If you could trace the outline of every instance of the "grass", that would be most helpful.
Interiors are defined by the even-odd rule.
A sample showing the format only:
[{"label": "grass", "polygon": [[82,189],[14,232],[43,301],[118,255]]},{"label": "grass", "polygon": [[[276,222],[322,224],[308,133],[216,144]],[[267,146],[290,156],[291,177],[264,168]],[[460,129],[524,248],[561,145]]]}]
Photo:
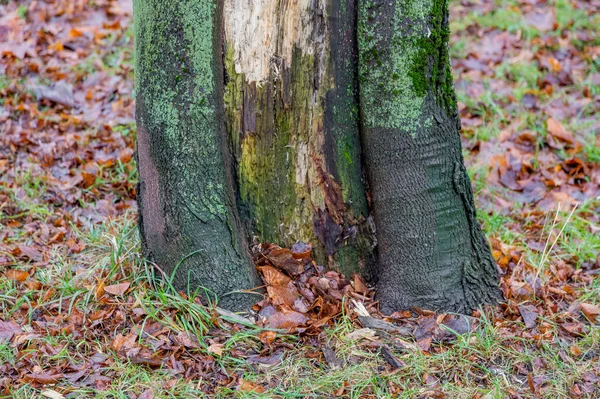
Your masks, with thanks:
[{"label": "grass", "polygon": [[[339,395],[350,398],[379,397],[415,398],[437,389],[452,398],[504,398],[515,388],[524,397],[537,397],[528,388],[528,372],[538,376],[538,365],[546,364],[540,372],[549,382],[544,395],[554,398],[566,397],[572,383],[594,367],[594,353],[600,349],[600,329],[594,327],[591,333],[569,343],[533,339],[500,331],[492,315],[484,313],[475,332],[458,337],[452,345],[440,345],[429,353],[393,345],[395,338],[389,336],[393,353],[407,365],[396,372],[388,372],[377,348],[370,346],[367,340],[355,341],[345,337],[356,328],[346,316],[324,331],[320,339],[332,348],[344,366],[333,370],[322,359],[313,357],[321,349],[305,340],[283,334],[279,339],[292,348],[285,350],[283,361],[275,366],[253,365],[235,355],[235,348],[265,349],[259,337],[261,329],[248,329],[229,334],[223,342],[223,354],[219,356],[209,352],[208,345],[212,333],[212,313],[192,299],[181,298],[163,284],[152,290],[150,284],[155,278],[153,270],[141,260],[133,213],[79,232],[89,248],[75,259],[57,255],[47,269],[40,269],[36,274],[40,282],[53,284],[55,292],[41,300],[34,300],[33,292],[22,295],[15,283],[1,279],[0,317],[7,319],[24,306],[30,306],[29,314],[54,309],[68,317],[76,311],[90,315],[103,307],[94,296],[97,286],[89,286],[100,277],[111,284],[127,280],[137,287],[128,303],[134,301],[146,313],[145,322],[156,321],[175,332],[186,332],[197,338],[202,345],[194,350],[195,356],[213,356],[217,365],[229,374],[256,384],[271,384],[266,392],[240,391],[237,386],[222,388],[208,396],[203,392],[202,380],[188,381],[174,377],[168,370],[155,370],[132,363],[115,351],[104,352],[111,360],[109,368],[117,373],[106,390],[62,386],[71,396],[82,398],[130,398],[151,388],[155,398],[193,397],[286,398],[318,398]],[[110,347],[116,334],[126,334],[131,328],[95,336],[96,342],[63,333],[35,338],[36,346],[54,347],[53,352],[40,357],[39,368],[46,369],[57,363],[79,364],[90,353]],[[600,242],[591,231],[585,215],[599,205],[589,203],[577,210],[558,239],[553,253],[578,254],[582,259],[598,253]],[[520,222],[496,213],[480,215],[487,234],[509,245],[518,244],[524,235],[509,227]],[[596,281],[581,297],[582,301],[600,302],[600,284]],[[18,353],[8,345],[0,345],[0,362],[14,363]],[[14,398],[33,397],[38,391],[26,384],[11,393]],[[582,355],[562,357],[557,354],[561,350],[568,354],[574,344],[580,349]],[[535,264],[541,258],[539,253],[526,250],[523,256]],[[557,232],[546,223],[540,239]],[[560,213],[558,228],[566,222],[567,213]],[[546,319],[550,329],[558,329],[553,319]],[[550,266],[548,262],[540,265],[543,270]],[[139,338],[139,342],[148,345],[146,338]]]}]

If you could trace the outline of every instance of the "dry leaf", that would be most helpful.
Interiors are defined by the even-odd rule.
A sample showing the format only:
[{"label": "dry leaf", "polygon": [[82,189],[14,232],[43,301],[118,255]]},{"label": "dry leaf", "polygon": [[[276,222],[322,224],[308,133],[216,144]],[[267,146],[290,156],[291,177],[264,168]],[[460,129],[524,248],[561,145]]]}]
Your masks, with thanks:
[{"label": "dry leaf", "polygon": [[373,330],[369,328],[361,328],[345,335],[345,338],[349,340],[358,340],[367,339],[371,340],[375,338],[376,334],[377,333]]},{"label": "dry leaf", "polygon": [[128,290],[130,286],[130,282],[126,282],[122,283],[108,286],[104,286],[104,291],[109,294],[117,296],[122,295]]},{"label": "dry leaf", "polygon": [[29,273],[21,270],[20,270],[11,269],[6,271],[4,275],[7,279],[12,280],[19,282],[24,282],[28,277],[29,279]]},{"label": "dry leaf", "polygon": [[222,357],[223,351],[224,344],[214,343],[207,348],[207,352],[215,354]]},{"label": "dry leaf", "polygon": [[599,307],[596,305],[585,303],[581,303],[581,310],[584,314],[591,322],[595,322],[597,317],[599,313]]},{"label": "dry leaf", "polygon": [[552,118],[548,118],[546,122],[547,122],[547,128],[549,133],[556,138],[560,140],[569,144],[572,144],[576,141],[573,135],[565,129],[562,123]]},{"label": "dry leaf", "polygon": [[14,335],[22,332],[22,330],[20,326],[13,322],[9,321],[7,322],[0,320],[0,341],[4,340],[9,341],[11,340]]},{"label": "dry leaf", "polygon": [[239,390],[247,392],[249,392],[264,393],[265,391],[264,387],[261,386],[243,379],[240,379],[239,384]]},{"label": "dry leaf", "polygon": [[64,395],[56,391],[49,389],[48,389],[41,392],[41,395],[51,399],[64,399]]}]

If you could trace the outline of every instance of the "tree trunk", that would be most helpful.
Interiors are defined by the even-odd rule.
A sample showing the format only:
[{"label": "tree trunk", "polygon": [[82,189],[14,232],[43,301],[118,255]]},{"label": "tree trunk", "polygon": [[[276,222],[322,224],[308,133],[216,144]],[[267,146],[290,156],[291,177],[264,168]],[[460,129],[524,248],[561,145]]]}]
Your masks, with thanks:
[{"label": "tree trunk", "polygon": [[[368,209],[373,208],[378,243],[377,290],[384,312],[415,306],[463,312],[498,298],[497,273],[487,245],[478,225],[470,183],[463,163],[459,134],[460,127],[448,54],[448,0],[135,0],[136,64],[140,222],[144,254],[174,276],[177,288],[204,286],[224,298],[227,308],[246,308],[254,298],[246,294],[226,294],[258,285],[256,274],[247,256],[244,235],[290,247],[296,241],[312,242],[317,259],[348,274],[358,271],[370,276],[375,232]],[[363,155],[369,184],[367,191],[361,164]],[[247,235],[240,228],[236,208],[240,212]]]},{"label": "tree trunk", "polygon": [[460,126],[448,53],[449,34],[447,0],[359,0],[358,28],[360,105],[363,145],[372,198],[378,241],[377,293],[384,311],[392,311],[413,306],[451,311],[465,312],[498,298],[497,272],[487,244],[477,222],[470,182],[464,166],[459,135]]},{"label": "tree trunk", "polygon": [[238,202],[249,231],[261,241],[271,241],[287,247],[298,241],[312,242],[316,259],[349,275],[355,272],[369,273],[372,260],[372,233],[368,222],[369,214],[362,173],[357,98],[356,0],[315,1],[311,0],[280,1],[276,0],[224,0],[224,21],[226,86],[224,96],[227,129],[231,139],[234,154],[239,194]]},{"label": "tree trunk", "polygon": [[136,50],[136,82],[137,154],[140,182],[138,196],[143,254],[159,265],[169,277],[173,275],[172,285],[181,290],[206,289],[205,297],[219,296],[221,305],[231,309],[248,309],[259,296],[239,292],[260,285],[241,235],[236,214],[228,165],[221,98],[223,77],[221,65],[221,10],[216,1],[196,0],[180,1],[134,0]]}]

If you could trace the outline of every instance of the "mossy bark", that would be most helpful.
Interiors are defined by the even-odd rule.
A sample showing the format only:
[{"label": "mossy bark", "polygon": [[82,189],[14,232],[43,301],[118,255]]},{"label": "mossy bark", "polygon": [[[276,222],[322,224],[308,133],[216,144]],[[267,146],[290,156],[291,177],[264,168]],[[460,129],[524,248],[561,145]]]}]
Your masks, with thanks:
[{"label": "mossy bark", "polygon": [[459,133],[460,127],[448,54],[448,17],[447,0],[359,0],[358,30],[360,107],[363,145],[373,204],[378,243],[377,294],[385,313],[414,306],[449,311],[467,312],[482,304],[495,301],[499,294],[496,268],[476,217],[470,182],[463,163]]},{"label": "mossy bark", "polygon": [[221,306],[235,310],[248,308],[259,297],[239,291],[254,288],[260,284],[239,229],[231,186],[232,177],[228,175],[228,153],[223,118],[223,108],[221,99],[223,76],[221,65],[221,11],[217,1],[199,0],[164,1],[154,0],[134,0],[136,80],[137,157],[140,180],[138,195],[143,254],[167,274],[177,289],[193,291],[199,288],[205,297],[219,296]]},{"label": "mossy bark", "polygon": [[232,142],[239,190],[238,203],[250,233],[260,241],[271,241],[287,247],[298,241],[312,242],[316,259],[348,274],[359,272],[369,275],[372,258],[372,233],[368,221],[369,215],[361,166],[357,95],[356,0],[278,2],[274,0],[258,0],[254,2],[225,0],[224,30],[226,83],[224,96],[227,130]]}]

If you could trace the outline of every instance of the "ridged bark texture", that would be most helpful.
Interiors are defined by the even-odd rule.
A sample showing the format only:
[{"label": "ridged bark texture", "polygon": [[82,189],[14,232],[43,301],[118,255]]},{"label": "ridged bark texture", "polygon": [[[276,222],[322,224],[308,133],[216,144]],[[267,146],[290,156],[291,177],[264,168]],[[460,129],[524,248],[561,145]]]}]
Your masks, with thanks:
[{"label": "ridged bark texture", "polygon": [[357,95],[356,0],[333,0],[328,2],[309,0],[284,1],[276,0],[225,0],[224,19],[226,87],[224,97],[228,133],[231,138],[236,166],[241,214],[248,223],[249,232],[261,241],[271,241],[287,247],[298,241],[312,242],[317,260],[348,274],[360,272],[369,276],[373,242],[361,165]]},{"label": "ridged bark texture", "polygon": [[231,187],[232,177],[227,175],[228,165],[221,96],[223,77],[221,65],[221,12],[216,1],[198,0],[167,1],[155,0],[134,0],[136,81],[137,156],[140,180],[138,193],[142,247],[145,256],[156,263],[169,276],[177,289],[194,291],[200,287],[206,288],[205,297],[219,296],[221,306],[234,310],[248,309],[260,296],[239,292],[260,285],[256,272],[249,258],[239,230]]},{"label": "ridged bark texture", "polygon": [[496,268],[476,217],[471,186],[463,161],[459,134],[460,124],[456,104],[448,53],[448,11],[447,0],[359,0],[358,30],[360,107],[363,146],[372,197],[378,244],[377,293],[384,313],[414,306],[447,311],[467,312],[484,303],[494,302],[499,294]]}]

